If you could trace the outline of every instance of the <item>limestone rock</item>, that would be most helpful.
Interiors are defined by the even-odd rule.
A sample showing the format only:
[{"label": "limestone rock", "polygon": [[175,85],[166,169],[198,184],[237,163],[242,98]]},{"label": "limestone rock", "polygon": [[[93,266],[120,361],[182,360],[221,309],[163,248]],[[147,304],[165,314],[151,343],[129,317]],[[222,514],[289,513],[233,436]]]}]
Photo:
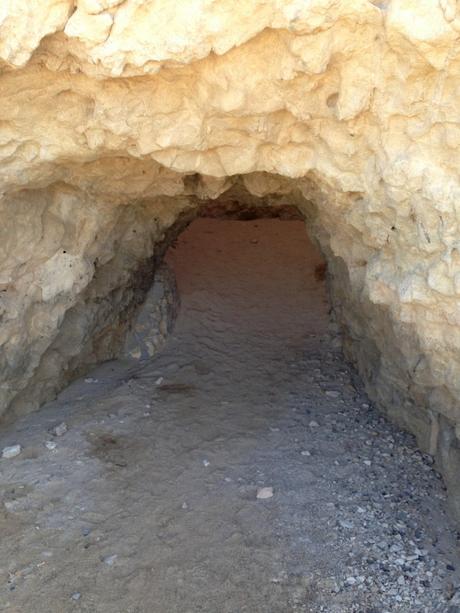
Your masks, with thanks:
[{"label": "limestone rock", "polygon": [[273,497],[274,493],[273,488],[271,487],[261,487],[263,488],[258,488],[256,496],[257,499],[267,499]]},{"label": "limestone rock", "polygon": [[17,444],[14,445],[5,447],[2,451],[2,458],[8,459],[13,458],[20,454],[22,449],[21,450],[21,445]]},{"label": "limestone rock", "polygon": [[334,0],[259,0],[196,2],[189,0],[5,0],[0,9],[0,215],[0,412],[12,416],[34,409],[93,363],[119,355],[132,317],[145,296],[164,248],[204,205],[236,195],[239,201],[266,206],[282,203],[297,206],[327,259],[331,301],[346,355],[356,364],[374,401],[398,423],[415,433],[422,448],[434,452],[450,488],[459,494],[451,499],[460,517],[458,440],[455,427],[460,421],[460,325],[459,176],[460,112],[458,108],[460,19],[456,3],[448,0]]},{"label": "limestone rock", "polygon": [[135,359],[147,359],[159,351],[164,344],[168,335],[171,331],[176,317],[179,304],[179,298],[173,273],[166,264],[162,262],[155,271],[154,281],[136,315],[126,338],[122,354]]}]

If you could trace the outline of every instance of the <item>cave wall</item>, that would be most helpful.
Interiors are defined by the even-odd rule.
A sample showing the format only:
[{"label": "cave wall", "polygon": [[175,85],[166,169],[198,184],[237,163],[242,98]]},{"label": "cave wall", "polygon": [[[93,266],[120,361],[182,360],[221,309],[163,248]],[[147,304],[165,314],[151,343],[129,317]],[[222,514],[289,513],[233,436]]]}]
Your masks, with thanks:
[{"label": "cave wall", "polygon": [[128,328],[120,355],[124,357],[140,360],[149,360],[162,349],[173,329],[180,305],[180,298],[174,273],[165,262],[160,262],[154,268],[154,279],[138,309],[133,313]]},{"label": "cave wall", "polygon": [[[460,257],[458,215],[460,188],[458,156],[460,140],[458,93],[460,86],[459,34],[460,17],[455,0],[315,0],[308,2],[293,0],[179,0],[7,0],[0,9],[0,205],[2,220],[0,228],[0,412],[10,417],[36,407],[89,364],[119,354],[130,319],[145,295],[164,245],[199,207],[239,189],[239,196],[296,205],[305,214],[309,230],[328,260],[331,300],[347,357],[358,366],[371,396],[393,419],[416,434],[421,446],[436,456],[452,493],[457,492],[460,383]],[[460,517],[460,493],[450,498]]]}]

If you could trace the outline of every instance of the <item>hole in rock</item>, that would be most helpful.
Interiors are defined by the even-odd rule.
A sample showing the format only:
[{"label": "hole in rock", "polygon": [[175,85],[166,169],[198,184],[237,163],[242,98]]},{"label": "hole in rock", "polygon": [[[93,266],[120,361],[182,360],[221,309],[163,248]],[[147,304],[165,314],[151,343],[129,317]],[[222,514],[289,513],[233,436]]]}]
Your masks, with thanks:
[{"label": "hole in rock", "polygon": [[[136,282],[145,298],[132,316],[121,359],[106,362],[69,386],[58,398],[0,433],[1,446],[19,442],[25,450],[15,458],[3,461],[5,511],[0,514],[1,558],[10,561],[7,598],[19,610],[46,611],[50,600],[63,612],[75,594],[97,611],[166,611],[338,611],[411,610],[414,592],[422,610],[434,611],[433,603],[460,579],[454,529],[445,518],[444,489],[425,456],[416,451],[412,438],[387,422],[371,405],[353,371],[344,362],[335,326],[330,323],[326,263],[306,232],[305,220],[288,208],[266,210],[210,205],[171,229],[158,256],[139,267]],[[31,567],[31,555],[45,559]]]},{"label": "hole in rock", "polygon": [[165,260],[175,275],[181,306],[174,334],[194,336],[197,345],[213,346],[217,353],[222,354],[239,352],[244,346],[243,356],[250,362],[252,354],[258,349],[279,353],[279,360],[287,359],[289,349],[293,351],[292,360],[300,356],[305,349],[305,337],[325,334],[328,321],[328,304],[324,282],[324,260],[307,235],[304,222],[300,220],[262,219],[243,221],[222,219],[198,218],[178,238],[174,247],[168,250]]}]

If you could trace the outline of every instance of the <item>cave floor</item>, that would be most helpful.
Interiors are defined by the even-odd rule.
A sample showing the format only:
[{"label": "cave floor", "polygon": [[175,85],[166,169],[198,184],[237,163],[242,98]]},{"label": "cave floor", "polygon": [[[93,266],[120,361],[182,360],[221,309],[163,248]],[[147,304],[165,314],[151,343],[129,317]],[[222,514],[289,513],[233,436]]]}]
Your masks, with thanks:
[{"label": "cave floor", "polygon": [[[20,443],[23,449],[18,457],[0,460],[0,610],[21,613],[87,612],[150,613],[417,612],[454,611],[460,566],[456,531],[447,516],[445,490],[428,457],[417,451],[412,437],[389,424],[372,406],[352,371],[344,362],[328,323],[326,293],[318,271],[319,257],[310,244],[300,222],[275,220],[237,221],[196,220],[166,256],[177,275],[182,304],[176,326],[163,351],[149,362],[117,361],[104,364],[66,389],[55,401],[1,431],[0,447]],[[56,438],[47,430],[63,420],[68,432]],[[271,498],[257,498],[258,488],[274,488]]]}]

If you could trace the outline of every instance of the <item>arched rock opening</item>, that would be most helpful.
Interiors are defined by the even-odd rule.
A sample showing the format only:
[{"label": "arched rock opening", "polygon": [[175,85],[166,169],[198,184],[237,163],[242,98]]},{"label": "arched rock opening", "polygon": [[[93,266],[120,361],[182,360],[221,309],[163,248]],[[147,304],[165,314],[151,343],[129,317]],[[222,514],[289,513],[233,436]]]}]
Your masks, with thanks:
[{"label": "arched rock opening", "polygon": [[[459,337],[458,167],[455,154],[459,145],[456,91],[458,80],[458,17],[452,3],[398,1],[375,3],[362,0],[328,3],[260,2],[235,5],[224,0],[201,7],[200,11],[174,10],[173,3],[133,3],[48,0],[40,5],[21,2],[11,10],[7,7],[0,26],[2,133],[1,147],[0,336],[0,411],[7,417],[36,407],[90,364],[117,354],[134,307],[143,299],[155,263],[175,232],[205,203],[237,191],[237,197],[286,202],[299,208],[328,262],[331,302],[348,358],[356,364],[374,401],[393,419],[416,434],[421,447],[435,454],[452,492],[456,491],[458,461]],[[459,515],[460,501],[452,496]]]},{"label": "arched rock opening", "polygon": [[[3,228],[10,279],[16,282],[4,284],[2,298],[5,305],[3,319],[2,409],[6,418],[35,408],[50,398],[70,380],[96,363],[120,355],[131,318],[143,300],[166,249],[184,228],[198,215],[297,215],[305,219],[308,230],[326,257],[333,316],[341,331],[345,356],[355,363],[365,382],[369,394],[392,419],[416,434],[422,448],[441,457],[448,468],[456,457],[453,425],[448,418],[448,389],[437,380],[435,385],[433,369],[440,358],[439,352],[431,356],[422,337],[417,332],[417,321],[401,321],[404,304],[390,302],[391,294],[381,275],[374,274],[393,251],[394,225],[386,228],[385,248],[376,249],[358,223],[338,223],[337,210],[349,210],[353,220],[365,197],[359,193],[335,193],[316,183],[314,178],[294,180],[264,173],[256,173],[219,180],[194,174],[182,176],[157,168],[122,159],[112,161],[112,175],[98,180],[117,184],[116,171],[133,172],[132,180],[154,173],[156,195],[140,194],[126,203],[126,195],[111,193],[95,198],[77,185],[59,184],[40,190],[21,190],[4,201],[6,223]],[[80,180],[88,181],[92,167],[81,168]],[[176,192],[174,196],[165,194],[172,183]],[[153,176],[146,182],[151,192]]]}]

